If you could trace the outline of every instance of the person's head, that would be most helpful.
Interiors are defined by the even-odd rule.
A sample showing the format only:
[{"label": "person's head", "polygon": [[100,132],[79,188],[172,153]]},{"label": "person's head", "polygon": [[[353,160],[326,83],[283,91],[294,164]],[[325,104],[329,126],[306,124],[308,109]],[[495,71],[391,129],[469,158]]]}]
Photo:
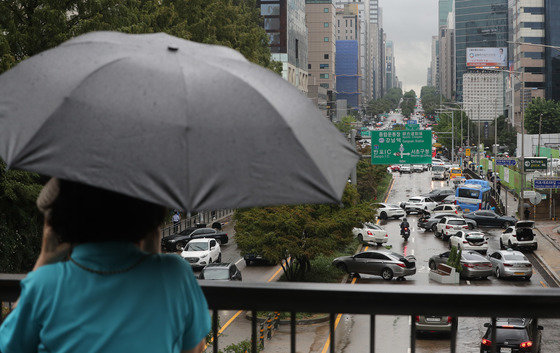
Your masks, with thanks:
[{"label": "person's head", "polygon": [[404,217],[402,221],[403,223],[408,221],[407,220],[406,218],[405,218]]},{"label": "person's head", "polygon": [[502,53],[504,52],[502,48],[499,49],[500,54],[504,54]]},{"label": "person's head", "polygon": [[165,207],[110,191],[74,182],[53,178],[44,187],[37,200],[37,206],[45,216],[45,220],[62,242],[77,243],[110,241],[111,240],[137,242],[154,232],[164,220],[166,212]]}]

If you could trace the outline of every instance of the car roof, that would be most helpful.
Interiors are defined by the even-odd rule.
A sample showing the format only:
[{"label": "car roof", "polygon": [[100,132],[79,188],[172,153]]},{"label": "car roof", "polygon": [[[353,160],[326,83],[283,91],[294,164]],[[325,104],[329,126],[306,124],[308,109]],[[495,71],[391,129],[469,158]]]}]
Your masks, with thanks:
[{"label": "car roof", "polygon": [[194,243],[201,242],[199,243],[205,242],[209,242],[216,239],[211,238],[195,238],[197,239],[193,239],[188,242],[190,243]]},{"label": "car roof", "polygon": [[446,218],[448,220],[459,220],[466,221],[462,218],[461,218],[454,216],[446,216],[441,218]]},{"label": "car roof", "polygon": [[495,251],[503,255],[521,255],[525,257],[525,255],[521,252],[516,250],[510,249],[506,249],[508,250],[501,250]]},{"label": "car roof", "polygon": [[232,264],[230,263],[210,263],[203,268],[206,269],[216,269],[227,268],[231,267]]},{"label": "car roof", "polygon": [[462,255],[466,260],[482,260],[487,261],[487,260],[484,256],[479,253],[475,251],[464,251],[463,250]]}]

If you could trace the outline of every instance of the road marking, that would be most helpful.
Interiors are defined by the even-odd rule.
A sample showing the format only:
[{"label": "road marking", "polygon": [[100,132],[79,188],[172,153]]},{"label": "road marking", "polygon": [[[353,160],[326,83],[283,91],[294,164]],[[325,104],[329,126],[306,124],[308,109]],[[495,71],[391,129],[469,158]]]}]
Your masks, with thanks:
[{"label": "road marking", "polygon": [[542,281],[540,281],[540,283],[543,287],[547,288],[545,287],[549,287]]},{"label": "road marking", "polygon": [[414,249],[411,250],[411,255],[414,255]]},{"label": "road marking", "polygon": [[416,242],[415,241],[415,239],[413,236],[411,239],[412,243]]},{"label": "road marking", "polygon": [[243,260],[245,259],[243,258],[241,258],[235,262],[235,265],[237,265]]},{"label": "road marking", "polygon": [[468,279],[466,282],[469,286],[471,283]]}]

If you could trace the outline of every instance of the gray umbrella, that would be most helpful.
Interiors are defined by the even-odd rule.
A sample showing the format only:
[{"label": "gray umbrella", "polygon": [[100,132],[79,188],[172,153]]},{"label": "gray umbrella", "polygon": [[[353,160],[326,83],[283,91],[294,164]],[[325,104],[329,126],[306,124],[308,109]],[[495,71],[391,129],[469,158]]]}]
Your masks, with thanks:
[{"label": "gray umbrella", "polygon": [[164,205],[189,210],[232,208],[282,204],[335,202],[340,199],[350,171],[358,158],[352,147],[329,121],[325,119],[304,95],[276,74],[249,62],[240,53],[228,48],[191,42],[164,34],[129,35],[111,32],[98,32],[80,36],[26,60],[0,76],[0,155],[9,166],[100,187]]}]

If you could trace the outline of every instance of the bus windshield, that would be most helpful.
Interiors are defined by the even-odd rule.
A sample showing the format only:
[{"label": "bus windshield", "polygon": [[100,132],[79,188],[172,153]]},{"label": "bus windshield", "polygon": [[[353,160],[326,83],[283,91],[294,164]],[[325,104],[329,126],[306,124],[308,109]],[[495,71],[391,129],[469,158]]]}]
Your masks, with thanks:
[{"label": "bus windshield", "polygon": [[480,194],[480,190],[475,189],[463,188],[458,188],[457,192],[457,196],[460,197],[475,199],[478,199]]},{"label": "bus windshield", "polygon": [[432,171],[435,172],[443,172],[445,171],[445,167],[440,165],[433,165],[432,167]]}]

